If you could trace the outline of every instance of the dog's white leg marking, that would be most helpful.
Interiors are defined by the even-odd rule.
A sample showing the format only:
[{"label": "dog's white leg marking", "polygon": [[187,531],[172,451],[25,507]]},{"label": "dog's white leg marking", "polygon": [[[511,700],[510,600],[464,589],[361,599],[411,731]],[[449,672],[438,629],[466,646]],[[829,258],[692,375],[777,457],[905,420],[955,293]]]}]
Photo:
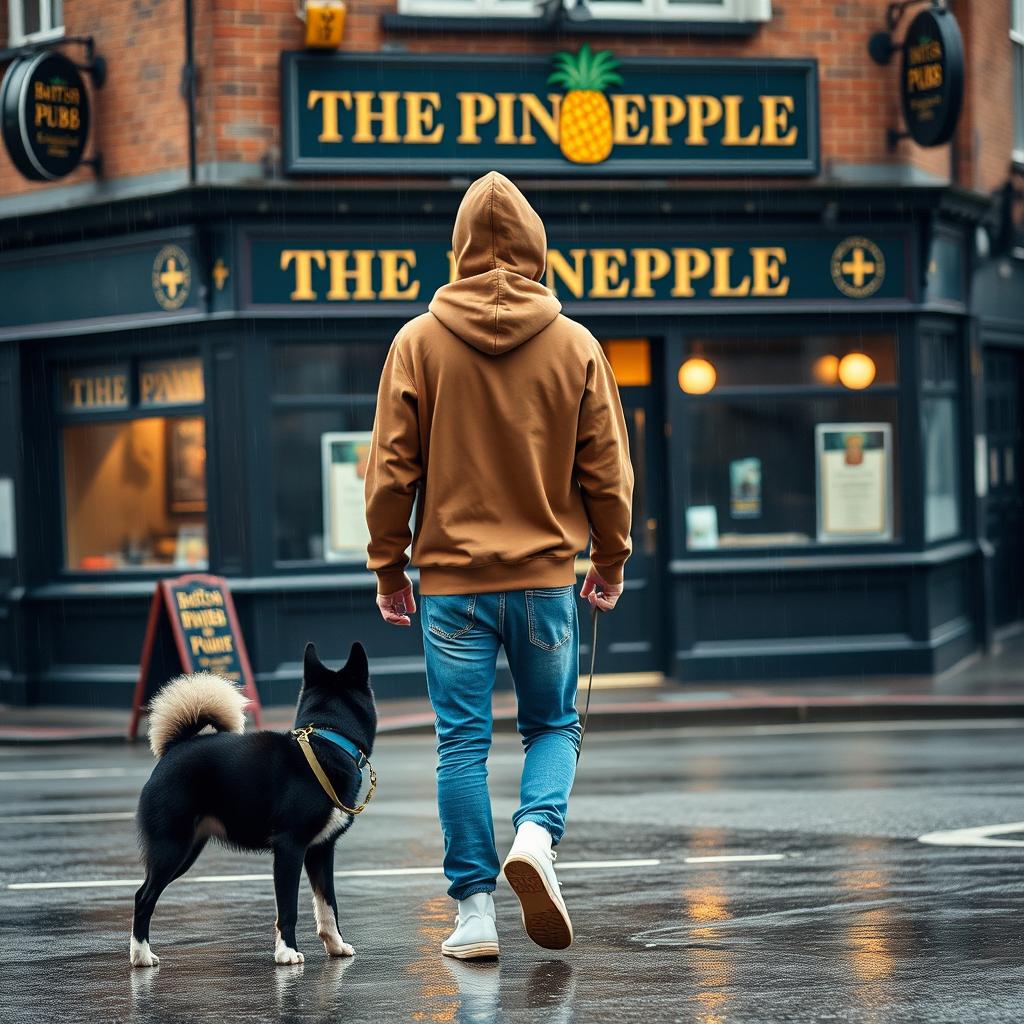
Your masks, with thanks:
[{"label": "dog's white leg marking", "polygon": [[149,967],[158,965],[160,961],[159,957],[151,950],[148,940],[144,940],[140,943],[133,935],[130,941],[130,962],[133,967]]},{"label": "dog's white leg marking", "polygon": [[279,929],[275,923],[275,962],[278,964],[300,964],[304,962],[304,955],[292,948],[286,945]]},{"label": "dog's white leg marking", "polygon": [[349,957],[354,955],[355,951],[353,946],[344,941],[338,929],[333,909],[323,896],[319,893],[313,892],[313,907],[318,935],[323,942],[326,952],[333,957]]}]

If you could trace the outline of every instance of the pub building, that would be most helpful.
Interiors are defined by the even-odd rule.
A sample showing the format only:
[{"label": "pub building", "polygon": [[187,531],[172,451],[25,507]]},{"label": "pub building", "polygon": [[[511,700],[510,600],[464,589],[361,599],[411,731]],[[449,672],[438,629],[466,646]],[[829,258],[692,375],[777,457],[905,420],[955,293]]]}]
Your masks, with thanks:
[{"label": "pub building", "polygon": [[[523,34],[476,16],[474,30],[426,0],[366,14],[351,6],[339,49],[306,47],[294,14],[258,15],[277,28],[235,40],[270,92],[254,88],[237,58],[219,78],[204,47],[146,51],[165,88],[138,96],[187,144],[130,164],[135,127],[117,123],[129,84],[111,73],[128,50],[122,28],[98,21],[50,25],[50,34],[25,31],[27,3],[12,3],[21,19],[0,56],[5,152],[0,180],[0,702],[129,706],[155,583],[197,571],[227,580],[263,703],[293,701],[307,640],[336,663],[356,638],[366,645],[379,698],[423,694],[422,638],[381,622],[366,561],[362,483],[380,370],[393,335],[450,278],[453,217],[468,181],[494,167],[514,178],[547,223],[547,284],[602,343],[620,387],[636,477],[632,550],[619,609],[601,619],[597,671],[684,687],[709,681],[848,677],[851,693],[869,675],[939,673],[995,643],[1022,619],[1021,353],[1024,349],[1024,267],[1019,226],[1024,97],[1012,94],[1012,61],[1023,67],[1024,25],[1002,25],[996,61],[992,10],[922,8],[886,32],[885,4],[860,4],[861,20],[806,32],[793,5],[727,2],[709,23],[693,4],[685,37],[619,19],[625,5],[592,0],[590,22]],[[215,134],[247,105],[259,108],[260,158]],[[197,3],[191,33],[218,47],[217,12]],[[176,93],[182,58],[210,74],[186,77],[185,101]],[[994,80],[974,82],[970,71],[984,55]]]}]

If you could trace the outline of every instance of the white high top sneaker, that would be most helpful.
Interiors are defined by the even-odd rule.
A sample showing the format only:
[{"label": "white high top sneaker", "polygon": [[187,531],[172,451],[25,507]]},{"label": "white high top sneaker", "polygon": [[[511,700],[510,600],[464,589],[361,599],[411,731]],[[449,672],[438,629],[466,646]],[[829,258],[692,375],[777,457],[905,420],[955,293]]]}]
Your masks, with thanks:
[{"label": "white high top sneaker", "polygon": [[541,947],[549,949],[565,949],[571,944],[573,937],[572,926],[553,867],[558,854],[552,848],[552,838],[546,829],[534,822],[526,821],[518,828],[515,840],[502,868],[505,877],[520,900],[524,927],[529,937]]},{"label": "white high top sneaker", "polygon": [[492,893],[486,892],[472,895],[458,902],[455,930],[442,943],[441,950],[444,955],[462,959],[470,959],[499,956],[499,948],[495,920],[495,911]]}]

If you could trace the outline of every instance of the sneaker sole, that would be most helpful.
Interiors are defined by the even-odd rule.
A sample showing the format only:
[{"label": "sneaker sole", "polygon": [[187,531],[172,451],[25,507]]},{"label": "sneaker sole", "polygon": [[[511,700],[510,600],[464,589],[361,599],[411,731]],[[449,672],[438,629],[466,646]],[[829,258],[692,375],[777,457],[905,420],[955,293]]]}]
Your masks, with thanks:
[{"label": "sneaker sole", "polygon": [[552,894],[542,870],[529,857],[518,855],[508,858],[503,867],[503,874],[520,901],[523,924],[528,936],[542,948],[561,950],[571,945],[573,938],[571,922],[559,899]]},{"label": "sneaker sole", "polygon": [[482,942],[463,946],[452,947],[442,944],[441,949],[443,955],[458,959],[494,958],[499,956],[499,947],[497,943],[489,942]]}]

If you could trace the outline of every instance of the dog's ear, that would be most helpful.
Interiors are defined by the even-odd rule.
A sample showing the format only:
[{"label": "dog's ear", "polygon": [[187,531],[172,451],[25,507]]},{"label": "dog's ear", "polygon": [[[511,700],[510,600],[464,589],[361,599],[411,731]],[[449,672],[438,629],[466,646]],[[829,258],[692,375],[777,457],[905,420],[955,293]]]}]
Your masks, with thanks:
[{"label": "dog's ear", "polygon": [[348,681],[361,685],[365,683],[369,677],[368,664],[366,653],[362,645],[357,641],[352,644],[349,657],[342,671]]},{"label": "dog's ear", "polygon": [[306,644],[304,655],[304,668],[303,677],[306,685],[313,686],[324,684],[334,674],[320,661],[313,641]]}]

